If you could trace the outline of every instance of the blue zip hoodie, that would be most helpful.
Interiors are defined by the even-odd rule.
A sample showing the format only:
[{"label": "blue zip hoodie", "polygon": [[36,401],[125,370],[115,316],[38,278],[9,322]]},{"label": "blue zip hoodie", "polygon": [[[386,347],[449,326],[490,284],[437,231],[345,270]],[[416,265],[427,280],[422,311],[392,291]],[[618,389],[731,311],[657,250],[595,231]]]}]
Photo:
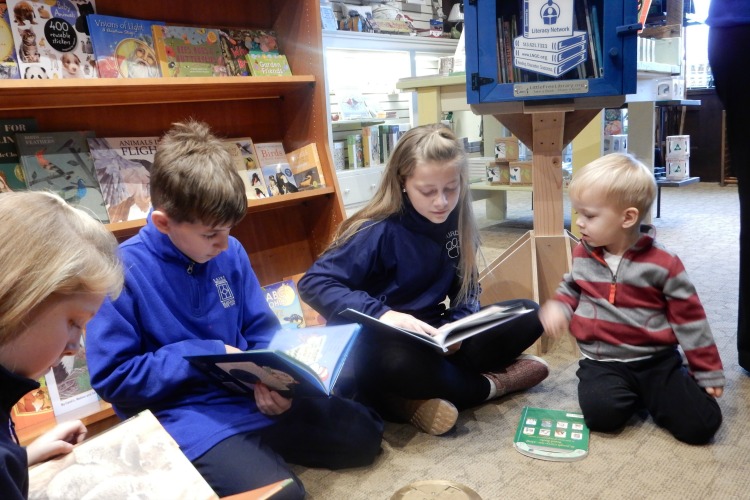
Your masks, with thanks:
[{"label": "blue zip hoodie", "polygon": [[107,300],[87,326],[86,349],[92,385],[101,397],[112,404],[117,414],[124,418],[149,408],[173,437],[190,460],[196,459],[223,439],[240,433],[260,429],[274,421],[258,411],[253,398],[232,393],[220,387],[184,359],[186,355],[216,354],[225,353],[225,344],[244,350],[266,347],[274,332],[280,328],[278,320],[269,307],[244,249],[236,239],[230,236],[227,250],[204,264],[194,263],[174,246],[169,238],[156,229],[149,214],[146,226],[134,237],[121,244],[120,252],[125,268],[125,288],[116,301]]},{"label": "blue zip hoodie", "polygon": [[[301,298],[319,312],[331,323],[342,322],[336,315],[348,307],[377,318],[390,310],[411,314],[435,327],[459,319],[479,310],[478,297],[472,297],[460,304],[454,304],[459,285],[457,266],[459,258],[458,207],[453,211],[445,222],[436,224],[419,214],[404,195],[404,210],[381,221],[368,223],[343,246],[323,254],[306,273],[298,285]],[[446,310],[443,304],[447,295],[454,307]]]}]

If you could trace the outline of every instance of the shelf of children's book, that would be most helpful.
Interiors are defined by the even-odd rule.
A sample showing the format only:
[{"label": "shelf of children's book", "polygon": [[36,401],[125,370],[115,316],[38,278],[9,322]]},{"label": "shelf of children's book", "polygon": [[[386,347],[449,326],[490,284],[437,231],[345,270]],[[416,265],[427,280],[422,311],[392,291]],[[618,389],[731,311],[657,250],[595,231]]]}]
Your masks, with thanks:
[{"label": "shelf of children's book", "polygon": [[111,405],[103,400],[98,401],[82,407],[56,418],[48,420],[17,430],[17,434],[21,445],[26,446],[42,434],[53,428],[57,424],[63,422],[78,419],[87,427],[87,438],[115,424],[119,419],[115,414]]},{"label": "shelf of children's book", "polygon": [[311,75],[256,77],[219,77],[128,79],[106,79],[36,80],[32,83],[28,80],[0,80],[0,110],[19,110],[120,105],[132,105],[264,99],[276,99],[291,95],[315,85],[317,79]]}]

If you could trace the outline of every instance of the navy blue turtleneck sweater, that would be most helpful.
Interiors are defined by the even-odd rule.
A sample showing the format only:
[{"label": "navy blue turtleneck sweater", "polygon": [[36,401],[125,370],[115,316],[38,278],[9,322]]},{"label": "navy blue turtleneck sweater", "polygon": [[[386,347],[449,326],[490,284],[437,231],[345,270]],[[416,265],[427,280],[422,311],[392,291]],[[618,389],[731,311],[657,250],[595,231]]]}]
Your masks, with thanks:
[{"label": "navy blue turtleneck sweater", "polygon": [[29,484],[27,458],[26,450],[17,443],[12,427],[10,416],[11,409],[26,393],[39,387],[39,383],[33,380],[15,375],[0,365],[0,418],[5,426],[0,432],[0,497],[10,500],[27,498]]}]

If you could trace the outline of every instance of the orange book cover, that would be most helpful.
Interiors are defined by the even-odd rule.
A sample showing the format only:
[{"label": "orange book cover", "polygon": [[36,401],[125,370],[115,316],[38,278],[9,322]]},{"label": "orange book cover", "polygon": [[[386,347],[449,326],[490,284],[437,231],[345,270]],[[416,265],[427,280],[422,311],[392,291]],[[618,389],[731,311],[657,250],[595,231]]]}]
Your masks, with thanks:
[{"label": "orange book cover", "polygon": [[41,377],[39,380],[41,387],[29,392],[12,407],[11,416],[15,426],[16,431],[47,421],[54,422],[55,418],[49,393],[46,383],[45,378]]}]

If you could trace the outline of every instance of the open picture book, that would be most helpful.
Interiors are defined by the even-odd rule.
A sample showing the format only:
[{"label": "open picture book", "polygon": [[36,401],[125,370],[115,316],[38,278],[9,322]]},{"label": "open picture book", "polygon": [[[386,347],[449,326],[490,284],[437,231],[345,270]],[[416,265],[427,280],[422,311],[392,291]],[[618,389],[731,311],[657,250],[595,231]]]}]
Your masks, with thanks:
[{"label": "open picture book", "polygon": [[434,336],[390,325],[380,320],[350,308],[338,313],[345,319],[359,323],[378,332],[392,334],[403,334],[410,338],[417,339],[445,351],[451,346],[468,338],[489,330],[520,315],[530,312],[532,309],[524,308],[523,303],[519,302],[502,306],[498,305],[487,306],[475,313],[445,325],[439,328],[439,335]]},{"label": "open picture book", "polygon": [[325,397],[330,396],[348,355],[353,346],[360,328],[357,323],[333,326],[322,326],[294,329],[282,329],[277,331],[267,348],[237,353],[191,356],[185,357],[189,362],[227,388],[253,396],[255,383],[259,381],[271,389],[286,397]]},{"label": "open picture book", "polygon": [[534,458],[552,461],[573,461],[582,459],[588,455],[589,441],[589,430],[581,413],[561,410],[530,407],[523,408],[514,440],[514,446],[516,450],[525,455]]}]

